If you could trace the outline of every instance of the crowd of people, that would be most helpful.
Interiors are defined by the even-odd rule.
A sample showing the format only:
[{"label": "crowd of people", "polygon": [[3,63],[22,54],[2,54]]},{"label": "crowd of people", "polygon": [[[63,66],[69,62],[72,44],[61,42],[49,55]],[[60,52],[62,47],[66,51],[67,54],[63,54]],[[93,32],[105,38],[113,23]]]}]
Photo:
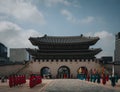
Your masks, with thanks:
[{"label": "crowd of people", "polygon": [[97,82],[98,84],[101,83],[104,85],[106,84],[106,82],[110,80],[111,81],[111,85],[114,87],[118,81],[119,77],[116,75],[113,76],[108,74],[105,74],[105,71],[100,72],[102,73],[98,73],[98,71],[94,70],[93,72],[92,69],[90,73],[86,72],[88,73],[84,72],[86,73],[83,72],[79,73],[77,77],[78,79],[85,80],[92,82],[95,82],[93,83]]}]

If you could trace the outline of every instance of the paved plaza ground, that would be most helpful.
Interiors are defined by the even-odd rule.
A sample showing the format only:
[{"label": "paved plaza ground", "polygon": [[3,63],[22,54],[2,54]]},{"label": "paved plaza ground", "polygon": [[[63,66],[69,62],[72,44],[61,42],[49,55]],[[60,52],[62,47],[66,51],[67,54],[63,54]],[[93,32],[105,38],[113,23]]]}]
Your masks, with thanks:
[{"label": "paved plaza ground", "polygon": [[18,86],[11,88],[8,86],[8,80],[7,83],[0,83],[0,92],[120,92],[120,79],[119,81],[115,87],[111,87],[110,82],[110,81],[105,85],[94,83],[89,82],[87,81],[76,79],[43,79],[42,82],[43,83],[36,86],[33,88],[29,88],[29,81],[27,80],[26,84],[19,86]]}]

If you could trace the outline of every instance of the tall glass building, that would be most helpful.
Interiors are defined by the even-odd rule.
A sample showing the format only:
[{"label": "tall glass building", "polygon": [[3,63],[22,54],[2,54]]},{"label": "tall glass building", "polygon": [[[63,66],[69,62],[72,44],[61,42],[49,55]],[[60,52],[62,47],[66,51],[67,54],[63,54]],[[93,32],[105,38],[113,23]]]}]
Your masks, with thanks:
[{"label": "tall glass building", "polygon": [[115,53],[114,56],[115,54],[114,58],[115,56],[115,61],[118,62],[120,62],[120,32],[118,32],[115,37]]},{"label": "tall glass building", "polygon": [[4,44],[0,43],[0,61],[4,61],[2,60],[7,59],[7,48]]}]

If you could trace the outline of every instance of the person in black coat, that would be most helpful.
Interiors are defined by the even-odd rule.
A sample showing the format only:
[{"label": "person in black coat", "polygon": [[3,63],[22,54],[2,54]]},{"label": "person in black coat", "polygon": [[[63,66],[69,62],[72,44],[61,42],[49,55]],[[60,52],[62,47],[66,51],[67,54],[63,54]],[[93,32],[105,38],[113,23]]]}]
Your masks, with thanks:
[{"label": "person in black coat", "polygon": [[100,78],[101,80],[100,74],[97,74],[97,82],[99,85],[100,82]]}]

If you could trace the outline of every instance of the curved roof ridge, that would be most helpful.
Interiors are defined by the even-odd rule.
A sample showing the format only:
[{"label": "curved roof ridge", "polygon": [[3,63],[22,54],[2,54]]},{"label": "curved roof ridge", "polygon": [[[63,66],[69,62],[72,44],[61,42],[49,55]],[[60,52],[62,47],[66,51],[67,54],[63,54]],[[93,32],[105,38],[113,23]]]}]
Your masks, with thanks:
[{"label": "curved roof ridge", "polygon": [[61,43],[59,44],[63,43],[61,44],[66,43],[79,43],[84,44],[85,43],[94,44],[101,38],[97,37],[93,37],[87,36],[89,37],[85,36],[81,35],[82,36],[49,36],[45,35],[42,37],[31,37],[28,39],[32,41],[30,42],[37,43]]},{"label": "curved roof ridge", "polygon": [[86,36],[83,35],[83,34],[76,36],[49,36],[45,34],[44,36],[38,38],[45,38],[43,37],[54,38],[79,38],[77,37],[86,38],[100,38],[98,37]]}]

